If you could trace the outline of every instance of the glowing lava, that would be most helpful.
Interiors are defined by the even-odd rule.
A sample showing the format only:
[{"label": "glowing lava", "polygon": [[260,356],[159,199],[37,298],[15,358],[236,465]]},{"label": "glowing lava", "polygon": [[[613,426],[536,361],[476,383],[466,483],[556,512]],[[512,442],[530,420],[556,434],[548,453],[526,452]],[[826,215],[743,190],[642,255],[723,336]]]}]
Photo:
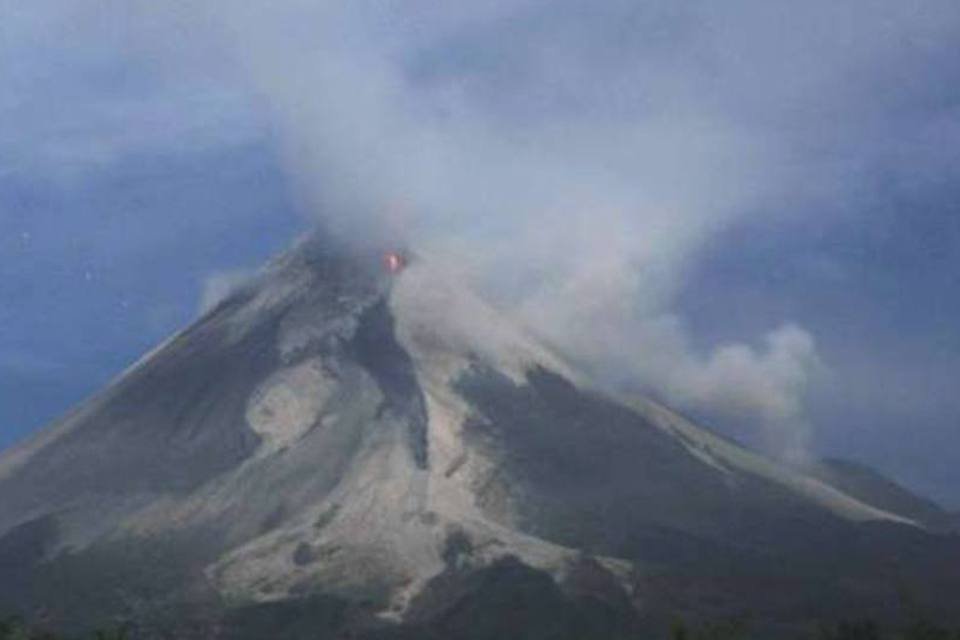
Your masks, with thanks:
[{"label": "glowing lava", "polygon": [[397,252],[388,252],[384,257],[384,267],[392,274],[397,274],[405,267],[405,260],[403,255]]}]

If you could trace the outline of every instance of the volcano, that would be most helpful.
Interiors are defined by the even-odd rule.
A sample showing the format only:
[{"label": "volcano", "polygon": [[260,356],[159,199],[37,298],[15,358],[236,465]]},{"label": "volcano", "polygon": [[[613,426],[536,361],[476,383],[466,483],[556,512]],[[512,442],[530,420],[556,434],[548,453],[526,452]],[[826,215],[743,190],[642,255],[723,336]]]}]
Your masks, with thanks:
[{"label": "volcano", "polygon": [[441,260],[421,256],[386,269],[382,252],[346,251],[315,235],[306,238],[191,326],[148,354],[101,392],[50,427],[0,456],[0,611],[15,611],[56,628],[75,630],[126,621],[138,637],[215,638],[626,638],[655,632],[676,614],[705,620],[750,615],[762,629],[792,633],[811,621],[855,615],[886,619],[902,609],[903,593],[942,619],[957,615],[949,593],[960,593],[960,543],[934,505],[913,509],[907,496],[874,500],[864,473],[801,473],[730,442],[649,398],[610,396],[529,330],[511,321],[451,276]]}]

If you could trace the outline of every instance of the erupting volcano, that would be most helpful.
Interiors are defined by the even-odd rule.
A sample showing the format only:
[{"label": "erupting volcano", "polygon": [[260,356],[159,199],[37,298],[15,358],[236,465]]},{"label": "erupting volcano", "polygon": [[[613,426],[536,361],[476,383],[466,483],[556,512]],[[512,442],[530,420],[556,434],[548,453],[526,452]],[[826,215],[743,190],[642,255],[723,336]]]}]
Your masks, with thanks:
[{"label": "erupting volcano", "polygon": [[884,615],[907,583],[917,598],[951,615],[950,593],[960,592],[957,539],[936,534],[942,523],[901,496],[895,504],[865,490],[865,482],[831,483],[785,468],[720,437],[648,398],[608,396],[574,366],[455,280],[442,263],[389,251],[380,264],[314,236],[273,262],[260,275],[52,427],[0,457],[0,610],[18,610],[73,630],[117,620],[132,620],[144,635],[184,638],[634,638],[659,632],[675,614],[721,617],[748,610],[771,629],[796,629],[840,603],[866,614]]}]

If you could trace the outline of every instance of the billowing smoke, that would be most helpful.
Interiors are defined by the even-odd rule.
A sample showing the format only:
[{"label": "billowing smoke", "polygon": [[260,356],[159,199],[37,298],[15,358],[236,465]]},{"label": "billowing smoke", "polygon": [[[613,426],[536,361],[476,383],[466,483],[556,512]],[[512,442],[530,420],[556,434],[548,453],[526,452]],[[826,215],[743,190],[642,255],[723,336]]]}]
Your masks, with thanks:
[{"label": "billowing smoke", "polygon": [[722,231],[755,217],[779,215],[785,203],[805,202],[809,210],[849,196],[856,157],[818,157],[822,149],[860,149],[871,128],[869,75],[886,64],[891,41],[939,42],[939,17],[949,4],[901,2],[611,2],[511,0],[474,3],[375,0],[247,0],[239,4],[209,0],[179,14],[180,26],[228,50],[264,100],[304,206],[345,237],[443,250],[470,263],[478,285],[612,384],[648,388],[680,405],[774,425],[774,439],[794,450],[802,447],[803,394],[817,361],[814,337],[787,317],[756,344],[722,344],[706,350],[696,348],[674,303],[702,248]]}]

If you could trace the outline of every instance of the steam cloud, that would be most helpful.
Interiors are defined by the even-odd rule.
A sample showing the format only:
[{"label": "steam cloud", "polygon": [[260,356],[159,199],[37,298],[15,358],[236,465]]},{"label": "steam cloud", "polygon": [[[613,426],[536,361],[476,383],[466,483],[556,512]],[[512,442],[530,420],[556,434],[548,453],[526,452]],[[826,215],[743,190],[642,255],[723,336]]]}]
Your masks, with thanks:
[{"label": "steam cloud", "polygon": [[830,137],[859,150],[863,139],[843,139],[869,127],[870,86],[851,83],[849,78],[873,73],[897,38],[938,43],[940,18],[950,4],[898,2],[723,3],[534,1],[522,0],[482,2],[249,0],[241,4],[209,1],[175,16],[182,26],[229,49],[265,100],[302,200],[343,236],[452,252],[471,265],[476,284],[613,383],[647,387],[681,405],[758,420],[771,428],[771,440],[794,451],[803,448],[803,393],[818,360],[813,336],[787,318],[758,345],[724,343],[706,352],[694,348],[683,321],[673,310],[685,276],[710,238],[753,217],[777,215],[786,201],[817,206],[850,196],[843,153],[825,163],[815,149]]}]

